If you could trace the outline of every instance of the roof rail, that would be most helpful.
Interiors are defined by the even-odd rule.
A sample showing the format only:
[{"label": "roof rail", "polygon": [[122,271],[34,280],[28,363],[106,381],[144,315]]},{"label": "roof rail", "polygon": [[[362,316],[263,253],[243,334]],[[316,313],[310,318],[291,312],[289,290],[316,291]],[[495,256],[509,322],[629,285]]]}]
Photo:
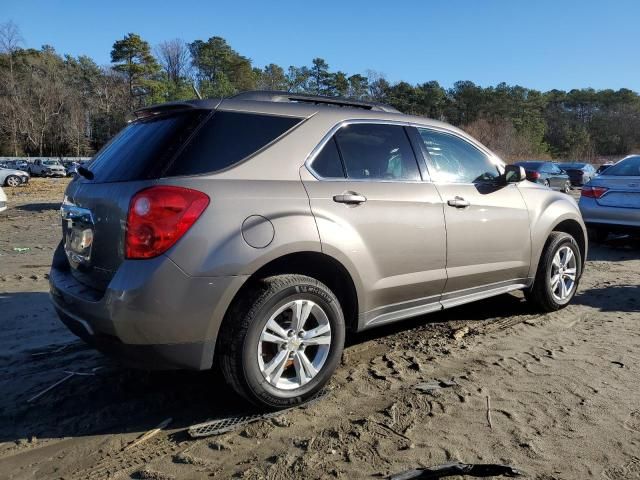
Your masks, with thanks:
[{"label": "roof rail", "polygon": [[235,95],[229,98],[240,100],[271,102],[282,102],[305,103],[320,105],[330,105],[340,107],[360,108],[373,111],[378,111],[394,113],[400,113],[398,110],[391,106],[379,103],[362,101],[338,97],[331,97],[302,94],[280,91],[246,91]]}]

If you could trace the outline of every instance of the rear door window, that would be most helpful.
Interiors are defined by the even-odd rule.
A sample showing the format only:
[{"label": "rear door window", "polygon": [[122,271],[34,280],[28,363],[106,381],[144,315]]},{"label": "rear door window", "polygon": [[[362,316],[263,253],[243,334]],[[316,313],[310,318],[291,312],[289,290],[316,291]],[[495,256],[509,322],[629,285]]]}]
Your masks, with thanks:
[{"label": "rear door window", "polygon": [[334,135],[346,172],[347,178],[359,180],[397,181],[417,181],[421,180],[416,158],[403,126],[380,124],[352,124],[343,127]]},{"label": "rear door window", "polygon": [[302,118],[224,111],[218,111],[204,124],[175,161],[170,166],[164,176],[192,175],[219,171],[234,165],[257,152],[281,136],[296,125],[301,122]]}]

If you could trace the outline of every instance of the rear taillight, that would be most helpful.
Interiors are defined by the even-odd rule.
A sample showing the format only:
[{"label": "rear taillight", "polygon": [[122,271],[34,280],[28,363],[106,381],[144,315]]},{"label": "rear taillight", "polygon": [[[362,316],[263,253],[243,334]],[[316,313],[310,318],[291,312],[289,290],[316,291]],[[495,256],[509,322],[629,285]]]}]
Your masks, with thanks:
[{"label": "rear taillight", "polygon": [[526,174],[527,179],[531,180],[535,180],[539,179],[540,175],[540,173],[536,171],[527,171]]},{"label": "rear taillight", "polygon": [[155,257],[165,252],[181,238],[197,220],[208,205],[210,200],[206,194],[195,190],[173,186],[156,186],[142,190],[135,194],[130,203],[128,214],[125,246],[127,259],[143,259]]},{"label": "rear taillight", "polygon": [[581,192],[581,196],[585,197],[598,199],[602,197],[608,190],[608,189],[604,187],[592,186],[584,186]]}]

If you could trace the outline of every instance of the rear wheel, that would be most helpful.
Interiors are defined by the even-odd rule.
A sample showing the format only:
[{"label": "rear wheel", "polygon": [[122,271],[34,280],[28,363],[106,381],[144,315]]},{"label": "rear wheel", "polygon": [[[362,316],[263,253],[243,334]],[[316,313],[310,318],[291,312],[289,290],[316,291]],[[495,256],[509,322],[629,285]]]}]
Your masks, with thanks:
[{"label": "rear wheel", "polygon": [[547,186],[545,187],[550,188],[550,184],[549,180],[544,180],[544,186]]},{"label": "rear wheel", "polygon": [[22,183],[20,178],[18,176],[14,175],[10,175],[5,179],[5,184],[10,187],[16,187],[20,185]]},{"label": "rear wheel", "polygon": [[277,409],[301,403],[313,396],[328,382],[340,360],[344,344],[345,328],[343,314],[338,300],[328,287],[313,278],[301,275],[278,275],[258,281],[232,306],[223,326],[219,343],[221,367],[227,382],[241,395],[256,405]]},{"label": "rear wheel", "polygon": [[562,191],[565,193],[570,193],[571,188],[571,184],[570,181],[566,181],[563,187]]},{"label": "rear wheel", "polygon": [[562,232],[552,232],[547,241],[538,265],[536,276],[533,287],[525,293],[527,300],[538,309],[547,312],[558,310],[566,306],[572,299],[576,292],[581,274],[582,263],[580,250],[574,238],[569,234]]}]

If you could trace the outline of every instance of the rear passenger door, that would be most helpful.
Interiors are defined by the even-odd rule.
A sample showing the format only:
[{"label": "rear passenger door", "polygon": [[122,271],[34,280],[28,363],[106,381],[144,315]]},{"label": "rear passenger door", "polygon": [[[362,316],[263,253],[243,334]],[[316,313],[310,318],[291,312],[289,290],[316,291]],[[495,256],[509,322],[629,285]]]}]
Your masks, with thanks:
[{"label": "rear passenger door", "polygon": [[323,250],[349,266],[359,285],[360,297],[360,327],[392,321],[398,318],[416,315],[441,308],[438,302],[446,280],[445,263],[446,240],[442,204],[437,191],[431,183],[423,182],[419,165],[405,128],[400,125],[365,123],[354,123],[343,126],[315,150],[307,163],[309,170],[303,180],[309,195],[312,211],[317,222]]},{"label": "rear passenger door", "polygon": [[442,299],[444,306],[452,306],[475,295],[481,296],[491,289],[500,289],[524,283],[529,271],[531,247],[528,211],[516,184],[504,184],[498,181],[499,171],[489,154],[459,135],[429,128],[417,128],[415,132],[421,143],[428,165],[430,175],[443,199],[447,234],[447,282]]}]

